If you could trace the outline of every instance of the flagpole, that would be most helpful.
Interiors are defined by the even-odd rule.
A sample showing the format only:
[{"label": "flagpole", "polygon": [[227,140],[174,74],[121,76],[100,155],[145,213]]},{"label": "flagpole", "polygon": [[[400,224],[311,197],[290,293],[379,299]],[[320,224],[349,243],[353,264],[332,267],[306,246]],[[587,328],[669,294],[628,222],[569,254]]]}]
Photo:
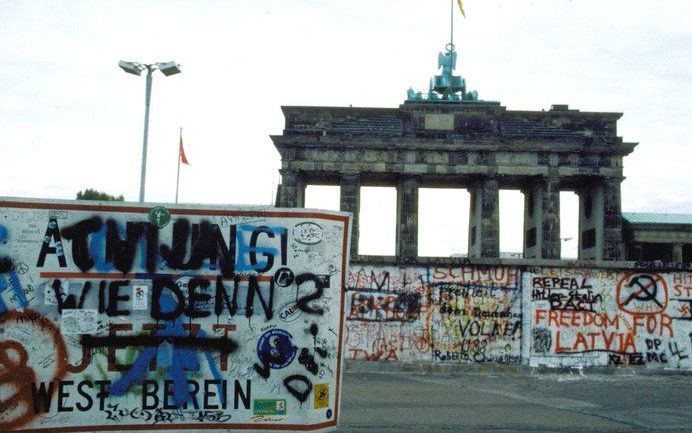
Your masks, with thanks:
[{"label": "flagpole", "polygon": [[453,22],[454,0],[451,0],[450,3],[451,8],[450,13],[450,43],[452,46],[453,48]]},{"label": "flagpole", "polygon": [[182,127],[180,127],[179,130],[179,148],[177,164],[177,174],[176,185],[175,202],[177,205],[178,201],[179,186],[180,166],[181,158],[180,143],[182,140]]}]

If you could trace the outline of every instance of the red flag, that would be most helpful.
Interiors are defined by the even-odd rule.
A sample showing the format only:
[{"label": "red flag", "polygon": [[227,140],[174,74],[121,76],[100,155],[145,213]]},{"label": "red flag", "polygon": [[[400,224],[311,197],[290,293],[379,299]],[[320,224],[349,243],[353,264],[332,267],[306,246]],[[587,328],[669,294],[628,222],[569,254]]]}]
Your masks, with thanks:
[{"label": "red flag", "polygon": [[182,163],[187,165],[191,165],[188,161],[185,154],[183,146],[183,140],[181,135],[180,139],[179,148],[179,154],[180,160]]}]

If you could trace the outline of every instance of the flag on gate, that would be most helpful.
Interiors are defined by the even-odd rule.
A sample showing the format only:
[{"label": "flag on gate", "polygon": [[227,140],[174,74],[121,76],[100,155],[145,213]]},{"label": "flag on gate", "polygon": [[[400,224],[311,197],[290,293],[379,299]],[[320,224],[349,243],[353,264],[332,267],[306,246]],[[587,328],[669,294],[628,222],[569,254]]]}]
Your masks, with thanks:
[{"label": "flag on gate", "polygon": [[183,142],[182,135],[180,135],[179,150],[179,154],[180,162],[187,165],[191,165],[188,161],[185,154],[183,146]]},{"label": "flag on gate", "polygon": [[463,8],[462,0],[457,0],[459,8],[463,17],[465,18],[465,12]]}]

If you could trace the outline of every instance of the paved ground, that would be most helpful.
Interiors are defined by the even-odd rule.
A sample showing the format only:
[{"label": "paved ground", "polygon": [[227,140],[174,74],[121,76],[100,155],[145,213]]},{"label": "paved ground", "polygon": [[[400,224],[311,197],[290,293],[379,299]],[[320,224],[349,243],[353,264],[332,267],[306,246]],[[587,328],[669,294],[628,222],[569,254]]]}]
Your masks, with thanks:
[{"label": "paved ground", "polygon": [[522,373],[510,374],[462,373],[446,374],[347,372],[343,376],[342,410],[339,433],[374,432],[553,432],[619,432],[642,431],[692,432],[692,376],[666,375],[650,376],[555,374],[536,374]]}]

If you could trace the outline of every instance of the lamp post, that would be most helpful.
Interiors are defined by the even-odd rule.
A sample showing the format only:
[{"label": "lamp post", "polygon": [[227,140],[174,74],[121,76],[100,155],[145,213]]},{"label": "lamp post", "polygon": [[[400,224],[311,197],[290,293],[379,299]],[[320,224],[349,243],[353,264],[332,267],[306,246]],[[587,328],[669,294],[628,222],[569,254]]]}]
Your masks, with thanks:
[{"label": "lamp post", "polygon": [[140,186],[139,199],[140,203],[144,203],[146,170],[148,136],[150,104],[151,97],[152,77],[153,71],[158,69],[166,76],[177,74],[181,72],[180,65],[173,61],[167,62],[160,62],[152,64],[144,64],[137,62],[121,61],[119,63],[119,67],[128,73],[139,76],[145,70],[147,71],[146,80],[145,103],[145,112],[142,153]]}]

